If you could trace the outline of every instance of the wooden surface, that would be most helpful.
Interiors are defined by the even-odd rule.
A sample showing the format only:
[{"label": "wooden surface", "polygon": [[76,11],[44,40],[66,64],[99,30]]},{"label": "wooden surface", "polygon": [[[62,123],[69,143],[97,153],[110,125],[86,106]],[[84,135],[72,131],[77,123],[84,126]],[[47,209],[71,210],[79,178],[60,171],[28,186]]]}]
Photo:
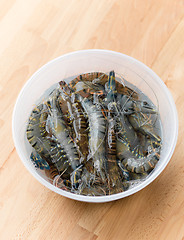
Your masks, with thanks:
[{"label": "wooden surface", "polygon": [[[101,240],[117,240],[121,239],[136,240],[143,239],[180,240],[184,239],[184,132],[183,128],[184,116],[184,0],[178,0],[91,0],[0,0],[0,7],[0,147],[0,239],[28,239]],[[24,167],[17,154],[13,142],[11,132],[11,121],[13,108],[19,91],[27,80],[37,69],[50,60],[58,56],[71,51],[90,48],[108,49],[124,53],[136,58],[151,67],[163,80],[171,92],[176,103],[180,125],[177,146],[169,164],[157,180],[141,191],[134,195],[111,203],[99,204],[91,204],[74,201],[57,195],[38,183]]]}]

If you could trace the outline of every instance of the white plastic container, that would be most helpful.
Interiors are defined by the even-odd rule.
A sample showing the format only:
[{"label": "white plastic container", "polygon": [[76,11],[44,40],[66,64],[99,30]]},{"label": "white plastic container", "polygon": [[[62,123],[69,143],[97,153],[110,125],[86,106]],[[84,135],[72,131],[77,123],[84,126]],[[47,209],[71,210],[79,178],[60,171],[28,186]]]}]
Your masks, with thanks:
[{"label": "white plastic container", "polygon": [[[12,124],[13,136],[14,142],[19,156],[25,166],[38,181],[53,191],[59,194],[72,199],[88,202],[107,202],[123,198],[137,192],[145,187],[158,177],[158,176],[164,169],[168,163],[173,153],[177,141],[178,129],[178,122],[176,108],[172,96],[163,82],[153,71],[142,63],[135,59],[126,55],[116,52],[105,50],[85,50],[81,51],[73,52],[59,57],[46,64],[37,71],[27,82],[22,89],[19,95],[14,108]],[[147,179],[135,187],[124,192],[107,196],[101,196],[93,197],[74,194],[62,190],[54,186],[46,180],[46,178],[35,169],[30,159],[30,149],[25,137],[26,123],[33,107],[36,101],[49,87],[63,79],[83,73],[98,71],[103,72],[108,72],[112,70],[123,75],[125,79],[139,88],[146,95],[150,98],[155,105],[159,105],[160,116],[161,118],[163,130],[163,143],[160,160],[151,174]]]}]

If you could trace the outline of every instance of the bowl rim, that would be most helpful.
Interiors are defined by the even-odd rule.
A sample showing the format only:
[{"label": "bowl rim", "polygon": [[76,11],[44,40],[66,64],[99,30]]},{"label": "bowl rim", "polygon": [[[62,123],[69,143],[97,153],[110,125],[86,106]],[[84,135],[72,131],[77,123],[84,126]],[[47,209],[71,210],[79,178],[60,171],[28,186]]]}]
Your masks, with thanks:
[{"label": "bowl rim", "polygon": [[[97,49],[87,49],[83,50],[75,51],[65,54],[53,59],[45,64],[32,74],[30,78],[26,82],[19,93],[14,106],[12,118],[12,132],[14,144],[20,159],[29,172],[42,184],[46,187],[55,192],[59,194],[68,198],[80,201],[86,202],[99,203],[108,202],[120,199],[131,195],[141,190],[147,186],[157,178],[165,168],[170,160],[175,148],[177,142],[178,132],[178,117],[176,107],[172,96],[169,90],[164,83],[156,73],[143,63],[136,59],[132,57],[122,53],[114,51],[109,50]],[[106,196],[88,196],[80,195],[64,191],[56,187],[47,181],[39,175],[36,171],[31,169],[21,149],[21,146],[18,145],[16,136],[15,131],[16,124],[15,123],[16,113],[22,95],[24,91],[38,74],[46,69],[50,65],[56,62],[61,60],[62,58],[66,58],[72,55],[78,54],[80,53],[89,54],[93,53],[97,53],[114,54],[128,59],[140,65],[147,70],[159,84],[162,88],[168,100],[170,105],[173,112],[173,120],[174,124],[173,126],[175,134],[172,142],[170,150],[167,154],[164,159],[164,164],[155,172],[154,176],[152,175],[144,181],[138,185],[124,192]]]}]

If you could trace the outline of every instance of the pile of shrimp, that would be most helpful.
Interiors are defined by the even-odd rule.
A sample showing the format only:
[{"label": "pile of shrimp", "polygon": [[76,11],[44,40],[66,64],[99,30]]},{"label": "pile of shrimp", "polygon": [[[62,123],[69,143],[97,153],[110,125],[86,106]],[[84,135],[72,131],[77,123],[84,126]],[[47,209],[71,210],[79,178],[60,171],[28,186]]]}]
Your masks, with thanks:
[{"label": "pile of shrimp", "polygon": [[159,119],[158,111],[152,103],[142,99],[143,94],[130,88],[117,78],[114,70],[108,73],[94,72],[80,75],[68,83],[64,80],[60,81],[52,92],[41,102],[32,111],[28,120],[26,132],[27,140],[32,145],[32,150],[30,158],[36,168],[44,171],[50,182],[57,187],[63,190],[78,194],[93,196],[101,196],[119,193],[127,190],[136,179],[144,180],[155,167],[160,158],[161,144],[161,138],[158,133],[154,118]]}]

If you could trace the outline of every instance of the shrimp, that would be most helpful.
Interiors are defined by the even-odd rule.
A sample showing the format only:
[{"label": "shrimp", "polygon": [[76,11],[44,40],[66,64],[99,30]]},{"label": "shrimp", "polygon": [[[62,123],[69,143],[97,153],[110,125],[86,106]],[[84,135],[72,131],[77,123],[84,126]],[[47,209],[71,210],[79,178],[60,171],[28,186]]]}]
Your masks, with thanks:
[{"label": "shrimp", "polygon": [[100,177],[101,177],[104,182],[105,180],[105,170],[104,172],[105,166],[105,142],[104,142],[106,131],[106,122],[104,117],[102,113],[98,108],[97,106],[93,105],[91,101],[88,99],[81,97],[83,96],[78,95],[78,97],[82,105],[88,116],[89,126],[89,137],[90,157],[88,158],[92,157],[93,159],[94,166],[95,170]]},{"label": "shrimp", "polygon": [[144,104],[144,106],[141,106],[134,101],[133,100],[132,105],[133,113],[128,115],[127,114],[128,119],[132,126],[135,130],[142,133],[142,134],[150,136],[152,138],[158,142],[161,142],[161,138],[155,133],[154,129],[153,124],[150,118],[143,113],[150,113],[152,114],[157,112],[148,105],[149,104]]},{"label": "shrimp", "polygon": [[74,136],[74,140],[77,145],[78,145],[80,154],[82,157],[82,161],[86,162],[88,154],[88,133],[87,128],[88,130],[88,125],[86,117],[83,109],[77,97],[77,94],[73,92],[70,88],[65,82],[61,81],[60,84],[61,87],[64,92],[69,96],[70,96],[70,100],[68,104],[68,114],[73,127]]},{"label": "shrimp", "polygon": [[46,123],[48,115],[47,108],[46,110],[46,105],[42,104],[39,105],[33,109],[29,118],[27,127],[26,132],[27,138],[28,140],[31,145],[39,155],[49,163],[51,163],[51,157],[49,152],[50,148],[50,142],[48,138],[46,137],[48,133],[47,134],[46,127]]},{"label": "shrimp", "polygon": [[[61,146],[66,154],[65,156],[68,160],[68,162],[71,167],[73,171],[71,174],[71,178],[72,186],[74,186],[76,189],[78,185],[78,180],[80,177],[80,169],[78,168],[80,164],[78,153],[73,141],[69,134],[69,132],[66,125],[64,120],[59,112],[59,111],[56,105],[57,93],[54,93],[51,99],[50,100],[50,104],[52,108],[50,109],[51,113],[51,126],[53,134],[56,140]],[[78,171],[75,170],[78,169]]]},{"label": "shrimp", "polygon": [[108,123],[107,142],[107,170],[109,189],[110,193],[117,193],[122,191],[122,180],[120,174],[119,168],[117,163],[116,150],[116,141],[115,126],[115,122],[113,118],[109,116],[108,117]]},{"label": "shrimp", "polygon": [[96,95],[103,96],[105,92],[104,86],[103,86],[106,81],[107,81],[108,77],[106,74],[99,72],[94,72],[92,73],[87,73],[80,75],[71,81],[69,84],[70,89],[74,92],[79,94],[83,97],[86,98],[84,97],[88,98],[95,94]]},{"label": "shrimp", "polygon": [[[113,116],[113,110],[115,103],[116,88],[115,85],[115,74],[112,70],[109,74],[108,87],[107,91],[108,91],[107,95],[106,100],[108,104],[108,116],[107,118],[108,122],[107,141],[107,164],[108,180],[110,195],[113,191],[113,193],[121,192],[122,190],[122,180],[120,174],[119,168],[117,163],[116,150],[116,137],[115,130],[116,120]],[[112,191],[111,189],[112,186]]]},{"label": "shrimp", "polygon": [[131,150],[128,143],[124,140],[118,141],[117,142],[117,155],[118,157],[121,161],[128,171],[136,173],[143,173],[151,171],[155,166],[159,159],[160,155],[160,148],[154,148],[152,141],[150,139],[150,144],[151,150],[149,147],[149,151],[147,156],[142,156],[136,157],[132,151]]},{"label": "shrimp", "polygon": [[91,73],[87,73],[80,75],[71,81],[69,84],[72,90],[73,89],[74,91],[78,91],[78,87],[77,84],[81,82],[91,82],[95,84],[96,83],[101,83],[103,85],[107,82],[108,78],[108,75],[104,74],[106,73],[98,72],[93,72]]}]

